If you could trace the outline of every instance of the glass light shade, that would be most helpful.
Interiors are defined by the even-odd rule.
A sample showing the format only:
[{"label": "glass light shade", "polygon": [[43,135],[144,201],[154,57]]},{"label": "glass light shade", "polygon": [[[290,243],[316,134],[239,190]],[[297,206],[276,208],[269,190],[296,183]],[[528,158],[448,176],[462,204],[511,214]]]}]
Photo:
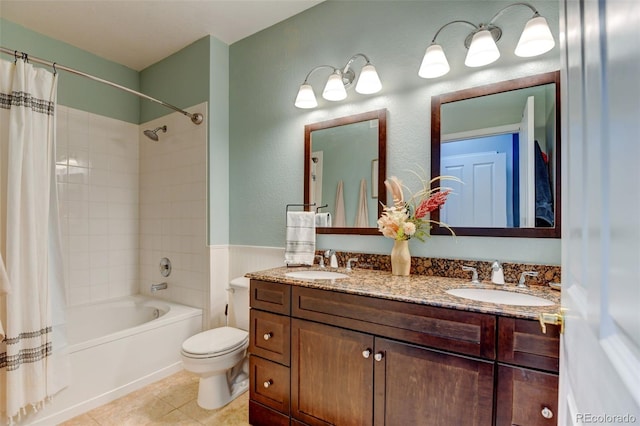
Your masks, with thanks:
[{"label": "glass light shade", "polygon": [[380,91],[382,87],[380,79],[374,66],[370,64],[366,64],[362,69],[355,88],[356,92],[363,94],[372,94],[376,93]]},{"label": "glass light shade", "polygon": [[533,57],[544,53],[550,50],[555,46],[555,42],[545,17],[537,16],[531,19],[527,22],[518,42],[515,52],[516,55],[522,57]]},{"label": "glass light shade", "polygon": [[297,95],[295,102],[295,106],[299,108],[305,109],[309,109],[317,107],[317,102],[312,86],[308,84],[302,84]]},{"label": "glass light shade", "polygon": [[323,98],[330,101],[339,101],[345,99],[347,95],[340,73],[337,71],[331,74],[324,88],[323,93]]},{"label": "glass light shade", "polygon": [[474,34],[474,35],[465,60],[465,65],[469,67],[478,67],[490,64],[495,61],[500,57],[500,53],[494,40],[491,34],[488,30],[481,30]]},{"label": "glass light shade", "polygon": [[418,73],[419,77],[424,78],[436,78],[446,74],[449,72],[450,68],[444,52],[441,46],[436,44],[432,44],[427,48]]}]

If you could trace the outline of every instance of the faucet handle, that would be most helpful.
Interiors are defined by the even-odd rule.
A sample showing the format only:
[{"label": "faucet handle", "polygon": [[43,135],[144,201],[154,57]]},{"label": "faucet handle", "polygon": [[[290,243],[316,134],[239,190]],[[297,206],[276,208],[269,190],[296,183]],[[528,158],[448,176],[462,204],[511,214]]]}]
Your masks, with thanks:
[{"label": "faucet handle", "polygon": [[314,258],[319,258],[319,260],[318,264],[320,268],[325,268],[324,259],[325,258],[321,255],[315,255]]},{"label": "faucet handle", "polygon": [[522,271],[517,287],[520,288],[526,288],[528,287],[525,283],[526,276],[530,276],[534,277],[538,276],[538,272],[536,271],[524,271],[523,273]]},{"label": "faucet handle", "polygon": [[480,284],[478,277],[478,274],[477,269],[471,266],[466,265],[462,265],[462,270],[466,271],[470,271],[473,273],[472,276],[472,280],[471,282],[475,284]]},{"label": "faucet handle", "polygon": [[350,258],[347,260],[346,271],[351,271],[352,269],[352,265],[351,267],[352,262],[358,262],[358,258]]}]

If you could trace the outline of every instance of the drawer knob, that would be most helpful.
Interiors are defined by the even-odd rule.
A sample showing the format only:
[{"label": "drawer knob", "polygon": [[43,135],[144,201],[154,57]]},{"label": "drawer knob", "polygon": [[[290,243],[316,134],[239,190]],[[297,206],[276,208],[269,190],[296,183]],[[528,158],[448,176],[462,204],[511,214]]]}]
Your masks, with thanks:
[{"label": "drawer knob", "polygon": [[383,358],[384,356],[382,352],[381,352],[374,354],[374,359],[378,362],[380,362]]},{"label": "drawer knob", "polygon": [[263,335],[264,340],[266,341],[273,337],[273,336],[272,332],[268,332]]},{"label": "drawer knob", "polygon": [[544,407],[541,412],[541,414],[544,418],[549,419],[553,418],[553,414],[552,410],[547,407]]},{"label": "drawer knob", "polygon": [[362,356],[366,359],[369,358],[372,352],[370,349],[367,349],[362,352]]},{"label": "drawer knob", "polygon": [[273,383],[274,382],[270,379],[266,381],[263,384],[264,388],[269,388]]}]

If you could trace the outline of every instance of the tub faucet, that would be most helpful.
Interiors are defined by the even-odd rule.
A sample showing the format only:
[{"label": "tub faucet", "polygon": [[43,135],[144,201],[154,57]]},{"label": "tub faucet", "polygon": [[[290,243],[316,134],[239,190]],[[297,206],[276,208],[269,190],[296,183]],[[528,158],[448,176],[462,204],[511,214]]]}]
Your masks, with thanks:
[{"label": "tub faucet", "polygon": [[167,282],[161,282],[163,283],[152,284],[151,287],[151,292],[154,293],[159,290],[167,289],[168,285]]}]

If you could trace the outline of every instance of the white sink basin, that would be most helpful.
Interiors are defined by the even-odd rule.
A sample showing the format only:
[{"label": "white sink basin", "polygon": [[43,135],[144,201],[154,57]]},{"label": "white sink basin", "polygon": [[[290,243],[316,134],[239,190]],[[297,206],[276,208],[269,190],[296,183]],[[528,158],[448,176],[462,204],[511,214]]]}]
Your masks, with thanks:
[{"label": "white sink basin", "polygon": [[446,292],[452,295],[477,301],[501,304],[523,306],[547,306],[554,305],[554,303],[544,298],[526,294],[500,290],[468,288],[446,290]]},{"label": "white sink basin", "polygon": [[348,275],[341,273],[332,271],[310,270],[303,271],[299,271],[289,272],[285,273],[286,276],[292,278],[313,280],[320,279],[334,279],[347,278]]}]

